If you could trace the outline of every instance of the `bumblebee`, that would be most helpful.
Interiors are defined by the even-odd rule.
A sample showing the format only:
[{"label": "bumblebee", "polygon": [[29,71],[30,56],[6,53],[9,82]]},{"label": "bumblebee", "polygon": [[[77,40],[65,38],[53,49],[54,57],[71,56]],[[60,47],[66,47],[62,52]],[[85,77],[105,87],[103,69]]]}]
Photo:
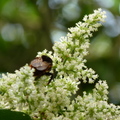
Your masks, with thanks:
[{"label": "bumblebee", "polygon": [[53,73],[50,73],[51,67],[52,69],[52,64],[53,62],[51,58],[45,55],[40,56],[42,57],[37,57],[33,60],[30,62],[30,67],[35,69],[34,73],[35,79],[36,80],[39,78],[44,75],[51,76],[50,80],[48,81],[48,85],[50,83],[53,77]]}]

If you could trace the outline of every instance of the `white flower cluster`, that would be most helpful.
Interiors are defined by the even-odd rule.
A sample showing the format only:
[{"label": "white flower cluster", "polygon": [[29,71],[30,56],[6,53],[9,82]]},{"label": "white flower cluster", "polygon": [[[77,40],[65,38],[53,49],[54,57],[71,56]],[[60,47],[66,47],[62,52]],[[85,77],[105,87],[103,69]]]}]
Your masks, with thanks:
[{"label": "white flower cluster", "polygon": [[57,71],[59,71],[59,74],[62,75],[63,73],[64,77],[66,73],[66,76],[73,76],[73,78],[77,80],[82,78],[82,79],[85,83],[87,78],[89,79],[89,83],[93,83],[96,78],[98,77],[95,73],[91,68],[89,69],[83,64],[87,61],[83,58],[88,54],[88,52],[87,48],[89,48],[89,40],[88,38],[92,36],[92,32],[97,31],[98,27],[101,26],[101,21],[104,21],[105,17],[105,12],[100,9],[94,11],[94,14],[87,15],[83,18],[84,22],[78,22],[75,27],[69,29],[70,33],[68,33],[66,37],[62,37],[60,42],[55,43],[54,47],[53,45],[54,55],[56,60],[55,66]]},{"label": "white flower cluster", "polygon": [[115,120],[119,119],[120,115],[120,107],[112,104],[108,104],[107,99],[108,101],[108,87],[105,81],[99,81],[94,88],[91,93],[83,92],[82,96],[78,95],[76,98],[72,99],[72,96],[76,94],[76,93],[79,88],[80,81],[91,83],[94,83],[95,79],[99,77],[96,75],[94,70],[88,69],[85,65],[86,60],[83,58],[88,54],[87,49],[89,46],[89,40],[88,38],[92,36],[92,32],[96,31],[99,26],[101,26],[100,22],[104,21],[105,16],[105,12],[100,9],[94,11],[94,13],[84,17],[84,23],[80,22],[76,24],[76,27],[69,29],[70,33],[68,33],[66,37],[61,38],[61,41],[56,43],[53,47],[54,53],[45,51],[38,53],[37,57],[41,57],[41,55],[47,55],[53,60],[53,64],[52,71],[56,71],[56,74],[52,82],[48,86],[47,83],[49,80],[50,76],[41,76],[36,82],[33,74],[34,70],[28,65],[26,65],[19,70],[18,70],[13,74],[8,73],[7,75],[3,75],[0,81],[0,108],[9,109],[24,112],[30,115],[33,120]]}]

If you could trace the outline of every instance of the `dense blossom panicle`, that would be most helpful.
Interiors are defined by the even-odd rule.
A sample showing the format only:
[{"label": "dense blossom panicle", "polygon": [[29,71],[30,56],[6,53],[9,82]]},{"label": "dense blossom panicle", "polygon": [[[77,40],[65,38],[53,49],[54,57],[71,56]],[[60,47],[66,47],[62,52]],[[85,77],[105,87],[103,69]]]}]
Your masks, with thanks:
[{"label": "dense blossom panicle", "polygon": [[78,86],[81,82],[86,83],[86,82],[92,84],[98,77],[98,76],[93,69],[89,68],[85,65],[86,61],[85,57],[88,53],[88,49],[90,44],[89,41],[89,37],[92,37],[92,33],[97,30],[101,26],[101,22],[104,22],[105,17],[105,12],[100,9],[95,10],[93,14],[87,15],[83,18],[83,22],[78,22],[75,27],[69,28],[69,33],[64,37],[60,37],[60,42],[56,42],[53,47],[53,52],[45,50],[42,52],[38,52],[37,57],[41,57],[42,55],[46,55],[50,57],[53,61],[53,66],[51,72],[55,72],[55,77],[49,85],[47,84],[50,78],[49,76],[42,76],[36,81],[33,75],[34,71],[35,70],[32,68],[27,64],[19,69],[21,70],[17,70],[12,74],[8,73],[2,75],[2,78],[0,78],[0,108],[9,109],[24,112],[30,115],[33,120],[119,120],[120,116],[120,107],[112,104],[108,104],[107,99],[108,101],[108,87],[106,81],[99,80],[96,84],[94,88],[90,94],[84,91],[82,95],[79,95],[75,98],[77,92],[79,88]]}]

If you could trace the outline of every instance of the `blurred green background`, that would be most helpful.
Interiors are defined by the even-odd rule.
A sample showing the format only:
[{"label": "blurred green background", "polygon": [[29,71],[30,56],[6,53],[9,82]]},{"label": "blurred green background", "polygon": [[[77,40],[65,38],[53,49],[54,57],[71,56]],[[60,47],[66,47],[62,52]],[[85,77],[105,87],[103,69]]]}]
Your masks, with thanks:
[{"label": "blurred green background", "polygon": [[120,104],[120,0],[0,0],[0,73],[12,72],[29,62],[36,56],[37,52],[45,49],[52,50],[52,46],[56,40],[57,42],[61,36],[65,36],[68,31],[69,27],[75,26],[75,23],[81,20],[85,14],[93,13],[93,10],[96,9],[101,8],[106,11],[107,15],[106,23],[103,24],[103,27],[99,28],[99,31],[95,33],[91,39],[91,45],[89,51],[90,54],[87,57],[88,63],[87,61],[87,66],[93,68],[99,76],[100,79],[107,80],[109,87],[110,94],[109,95],[109,102],[116,104]]}]

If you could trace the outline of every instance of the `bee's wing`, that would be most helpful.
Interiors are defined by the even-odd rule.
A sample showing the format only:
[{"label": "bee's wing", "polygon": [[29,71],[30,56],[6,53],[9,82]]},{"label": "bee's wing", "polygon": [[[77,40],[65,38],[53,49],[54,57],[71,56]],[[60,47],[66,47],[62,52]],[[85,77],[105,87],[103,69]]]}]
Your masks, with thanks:
[{"label": "bee's wing", "polygon": [[42,61],[39,59],[35,59],[31,61],[30,66],[35,67],[33,68],[39,67]]},{"label": "bee's wing", "polygon": [[47,62],[42,60],[40,57],[39,59],[37,58],[33,60],[32,60],[30,64],[30,66],[36,69],[41,71],[44,70],[45,70],[49,67],[50,63]]},{"label": "bee's wing", "polygon": [[50,63],[48,63],[44,61],[45,62],[41,62],[41,64],[35,69],[42,71],[42,70],[46,70],[48,68],[49,64]]}]

